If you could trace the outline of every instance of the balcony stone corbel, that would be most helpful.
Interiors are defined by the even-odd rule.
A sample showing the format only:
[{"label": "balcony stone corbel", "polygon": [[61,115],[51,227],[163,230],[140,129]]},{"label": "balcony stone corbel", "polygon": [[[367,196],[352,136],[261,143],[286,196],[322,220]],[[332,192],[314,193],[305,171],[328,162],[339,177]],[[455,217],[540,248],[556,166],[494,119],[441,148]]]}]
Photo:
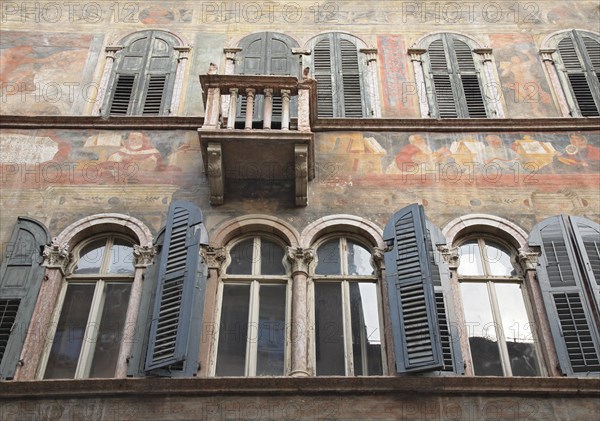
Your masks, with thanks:
[{"label": "balcony stone corbel", "polygon": [[295,156],[295,198],[296,206],[307,206],[308,178],[308,146],[306,145],[297,144],[294,148]]},{"label": "balcony stone corbel", "polygon": [[207,148],[208,162],[207,173],[210,191],[210,205],[222,205],[224,201],[224,180],[222,164],[222,155],[221,144],[214,142],[210,142]]}]

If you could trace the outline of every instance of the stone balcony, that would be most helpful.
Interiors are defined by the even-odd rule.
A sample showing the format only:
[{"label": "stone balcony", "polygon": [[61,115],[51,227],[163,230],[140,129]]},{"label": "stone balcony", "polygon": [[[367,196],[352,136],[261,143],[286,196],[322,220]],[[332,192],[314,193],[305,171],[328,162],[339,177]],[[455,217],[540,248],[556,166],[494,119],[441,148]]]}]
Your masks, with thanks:
[{"label": "stone balcony", "polygon": [[314,178],[314,136],[311,130],[311,109],[315,109],[316,81],[309,79],[299,82],[296,77],[283,76],[229,75],[208,74],[200,76],[205,106],[205,117],[203,126],[198,130],[205,168],[210,188],[210,204],[222,205],[233,183],[251,180],[258,183],[281,183],[294,185],[294,205],[306,207],[308,199],[308,182]]}]

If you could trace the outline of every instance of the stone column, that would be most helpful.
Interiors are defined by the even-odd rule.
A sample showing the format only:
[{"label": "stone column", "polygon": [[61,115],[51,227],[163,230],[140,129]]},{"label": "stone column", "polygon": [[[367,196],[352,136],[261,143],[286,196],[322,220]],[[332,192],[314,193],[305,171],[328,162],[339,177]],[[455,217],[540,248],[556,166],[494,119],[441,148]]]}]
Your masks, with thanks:
[{"label": "stone column", "polygon": [[173,94],[171,99],[171,103],[169,109],[169,115],[178,115],[178,109],[182,99],[183,84],[185,73],[186,66],[189,54],[191,47],[187,47],[177,47],[173,48],[179,53],[178,60],[178,64],[175,78]]},{"label": "stone column", "polygon": [[563,85],[564,79],[561,84],[560,73],[557,68],[553,56],[556,50],[554,49],[545,49],[540,51],[541,57],[550,78],[561,113],[563,117],[571,117],[571,110],[563,89],[563,86],[569,86],[567,85]]},{"label": "stone column", "polygon": [[117,360],[115,378],[126,378],[127,374],[127,362],[132,350],[136,330],[143,328],[137,325],[137,317],[141,301],[143,285],[143,274],[145,269],[152,264],[153,259],[157,251],[155,247],[134,245],[135,268],[134,275],[134,279],[131,287],[129,303],[126,314],[121,343]]},{"label": "stone column", "polygon": [[227,117],[228,115],[227,122],[227,129],[235,129],[235,123],[237,111],[238,88],[230,88],[230,93],[228,103],[228,108],[229,106]]},{"label": "stone column", "polygon": [[43,253],[44,260],[42,264],[46,269],[25,341],[21,353],[21,357],[15,375],[15,381],[35,380],[39,364],[43,355],[48,334],[52,329],[51,325],[53,312],[62,287],[63,280],[66,270],[71,258],[68,249],[68,245],[58,243],[55,238],[50,245],[45,246]]},{"label": "stone column", "polygon": [[309,270],[309,266],[314,257],[314,253],[312,249],[305,249],[288,247],[286,255],[289,261],[292,265],[292,276],[293,280],[292,291],[292,312],[291,335],[291,369],[289,375],[295,377],[302,377],[309,376],[308,369],[308,336],[309,332],[308,325],[307,292],[307,282]]},{"label": "stone column", "polygon": [[[92,114],[93,116],[101,114],[102,110],[101,109],[105,97],[106,97],[109,86],[108,85],[114,63],[116,57],[116,53],[124,48],[121,46],[107,46],[105,50],[106,54],[106,59],[104,68],[97,91],[98,91],[95,100],[92,110]],[[107,113],[109,110],[103,110]]]},{"label": "stone column", "polygon": [[282,102],[282,113],[281,130],[289,130],[290,122],[290,90],[281,90]]},{"label": "stone column", "polygon": [[[236,57],[237,53],[242,50],[239,48],[224,48],[223,51],[225,55],[225,65],[224,74],[229,75],[235,74],[235,69]],[[221,101],[222,115],[227,115],[229,110],[230,102],[230,97],[223,95]]]},{"label": "stone column", "polygon": [[271,129],[272,115],[273,90],[273,89],[267,87],[264,91],[263,117],[263,129]]},{"label": "stone column", "polygon": [[431,117],[431,111],[428,104],[434,99],[429,97],[429,93],[425,84],[425,79],[421,56],[427,52],[423,49],[409,49],[408,51],[414,70],[416,88],[419,101],[420,112],[422,117]]},{"label": "stone column", "polygon": [[377,56],[378,50],[374,48],[369,48],[359,50],[366,55],[368,79],[369,83],[368,95],[369,95],[371,109],[371,113],[370,117],[381,118],[381,107],[378,88],[379,86],[377,72]]},{"label": "stone column", "polygon": [[254,108],[255,88],[247,88],[246,91],[247,100],[245,120],[245,129],[250,130],[252,128]]}]

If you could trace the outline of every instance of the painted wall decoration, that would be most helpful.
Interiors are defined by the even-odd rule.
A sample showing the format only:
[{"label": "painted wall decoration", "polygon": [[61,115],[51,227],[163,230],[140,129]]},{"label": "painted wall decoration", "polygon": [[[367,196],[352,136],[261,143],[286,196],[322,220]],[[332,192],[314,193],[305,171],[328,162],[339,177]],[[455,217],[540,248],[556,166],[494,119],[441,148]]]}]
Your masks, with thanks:
[{"label": "painted wall decoration", "polygon": [[[81,95],[87,95],[88,91],[82,91],[83,71],[93,35],[88,34],[44,33],[3,31],[0,41],[0,84],[2,113],[6,114],[29,115],[68,115],[74,102],[83,100]],[[91,88],[88,94],[92,95]]]},{"label": "painted wall decoration", "polygon": [[508,181],[535,177],[540,180],[558,174],[580,175],[589,179],[593,184],[598,182],[597,176],[590,177],[587,173],[600,174],[600,133],[446,133],[378,133],[337,132],[317,134],[317,159],[322,167],[335,165],[335,176],[358,178],[378,178],[393,176],[424,181],[428,179],[445,180],[471,180],[475,177],[484,181],[504,178]]},{"label": "painted wall decoration", "polygon": [[178,184],[184,186],[188,185],[200,177],[202,165],[199,141],[196,133],[188,131],[109,131],[87,130],[39,130],[34,135],[27,131],[6,131],[0,134],[0,165],[3,186],[43,187],[50,185],[125,185],[140,184],[169,185]]},{"label": "painted wall decoration", "polygon": [[530,35],[526,34],[491,34],[491,38],[494,58],[498,71],[505,104],[507,117],[521,118],[534,117],[546,117],[559,116],[551,95],[546,76],[543,70],[538,48]]}]

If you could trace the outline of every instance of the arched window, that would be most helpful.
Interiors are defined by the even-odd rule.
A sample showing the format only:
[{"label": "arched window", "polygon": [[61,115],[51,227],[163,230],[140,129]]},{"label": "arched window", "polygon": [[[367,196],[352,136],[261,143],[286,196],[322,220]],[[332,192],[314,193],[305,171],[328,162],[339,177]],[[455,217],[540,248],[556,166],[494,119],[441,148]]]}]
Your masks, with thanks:
[{"label": "arched window", "polygon": [[82,242],[76,247],[73,253],[75,257],[64,283],[58,307],[60,311],[55,314],[53,338],[49,344],[42,370],[44,379],[100,377],[98,378],[114,377],[121,343],[134,273],[133,244],[129,238],[117,234],[97,236]]},{"label": "arched window", "polygon": [[318,116],[323,117],[369,117],[376,114],[372,109],[367,92],[375,87],[369,87],[367,80],[367,67],[365,57],[359,50],[359,40],[351,35],[340,33],[327,33],[316,37],[310,43],[311,55],[308,63],[312,73],[317,82],[317,96]]},{"label": "arched window", "polygon": [[[262,32],[246,36],[238,43],[241,50],[238,54],[238,60],[235,69],[235,74],[248,75],[276,75],[299,76],[299,60],[292,53],[292,48],[298,48],[298,43],[292,38],[284,34],[272,32]],[[262,129],[264,95],[257,95],[254,100],[254,109],[253,124]],[[274,94],[272,101],[272,122],[274,128],[281,124],[282,106],[282,97]],[[237,102],[238,106],[236,121],[242,128],[245,120],[246,106],[246,97],[241,95]],[[290,114],[292,118],[297,116],[297,97],[293,96],[290,103]]]},{"label": "arched window", "polygon": [[124,48],[116,53],[116,58],[107,90],[110,92],[103,108],[104,114],[113,115],[166,115],[170,114],[171,99],[174,89],[178,54],[174,47],[180,43],[173,35],[160,31],[140,31],[129,36],[122,41]]},{"label": "arched window", "polygon": [[277,238],[264,235],[242,238],[229,246],[225,274],[222,278],[219,286],[221,298],[215,372],[215,376],[281,376],[287,374],[287,355],[288,332],[286,327],[289,319],[289,271],[284,262],[285,252],[283,243]]},{"label": "arched window", "polygon": [[313,275],[314,289],[314,354],[316,375],[383,375],[383,339],[381,317],[380,292],[378,278],[371,262],[372,253],[360,240],[353,237],[335,237],[324,238],[316,247],[316,264]]},{"label": "arched window", "polygon": [[554,86],[557,90],[561,89],[566,98],[571,116],[580,117],[592,117],[600,115],[600,35],[591,32],[576,30],[571,30],[556,35],[549,40],[548,44],[551,48],[549,52],[553,57],[561,86]]},{"label": "arched window", "polygon": [[498,239],[490,237],[467,237],[459,245],[460,262],[457,270],[460,284],[460,289],[471,358],[475,375],[510,376],[539,376],[541,372],[534,329],[532,327],[527,295],[522,276],[516,265],[516,253],[508,246]]},{"label": "arched window", "polygon": [[423,55],[421,60],[413,59],[417,83],[424,83],[424,89],[419,89],[419,94],[428,96],[420,100],[428,103],[428,113],[430,117],[439,118],[475,118],[502,117],[499,100],[491,74],[491,49],[479,49],[474,41],[464,36],[450,33],[440,33],[425,37],[420,43],[423,49],[408,51],[413,55]]}]

